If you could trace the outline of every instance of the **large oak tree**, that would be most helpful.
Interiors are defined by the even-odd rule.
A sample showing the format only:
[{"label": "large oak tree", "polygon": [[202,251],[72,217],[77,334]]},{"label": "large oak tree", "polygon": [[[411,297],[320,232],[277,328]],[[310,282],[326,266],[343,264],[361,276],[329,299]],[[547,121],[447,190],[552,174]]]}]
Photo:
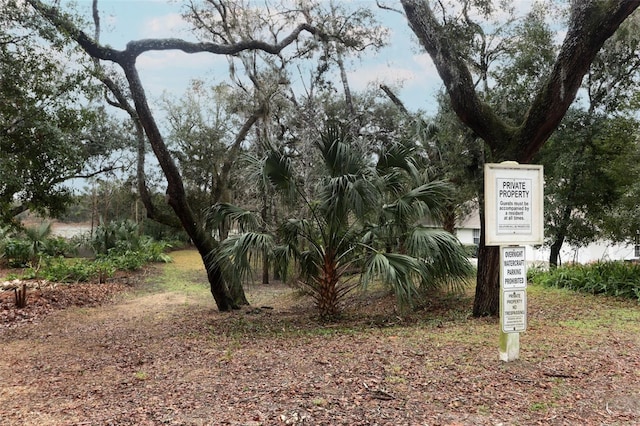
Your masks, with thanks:
[{"label": "large oak tree", "polygon": [[[583,78],[604,42],[613,34],[624,20],[640,6],[640,0],[588,0],[571,2],[566,35],[550,72],[543,75],[526,113],[519,122],[514,122],[502,116],[485,101],[475,84],[470,69],[470,62],[462,46],[452,40],[451,20],[438,18],[428,0],[401,0],[409,25],[423,47],[431,56],[451,100],[452,107],[460,119],[483,140],[488,148],[488,160],[494,162],[513,160],[523,163],[529,162],[540,149],[558,126],[575,97]],[[475,316],[497,314],[499,301],[499,248],[484,245],[484,221],[481,221],[481,241],[479,251],[478,274],[473,312]]]}]

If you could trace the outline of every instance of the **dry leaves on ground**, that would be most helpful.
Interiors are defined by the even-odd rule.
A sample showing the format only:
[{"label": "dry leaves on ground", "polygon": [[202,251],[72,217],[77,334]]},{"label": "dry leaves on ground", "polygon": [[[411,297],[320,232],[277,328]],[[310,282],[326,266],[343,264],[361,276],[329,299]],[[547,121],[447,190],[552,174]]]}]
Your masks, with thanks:
[{"label": "dry leaves on ground", "polygon": [[[640,424],[640,348],[637,305],[601,298],[535,291],[529,297],[529,329],[521,337],[521,359],[507,364],[497,360],[497,324],[494,319],[469,319],[471,297],[435,299],[428,309],[405,317],[395,314],[391,298],[381,291],[352,297],[343,322],[332,324],[317,323],[311,304],[282,285],[253,286],[247,291],[256,306],[231,313],[218,313],[206,293],[146,291],[91,308],[58,310],[34,317],[34,322],[4,328],[0,335],[0,423],[8,425],[397,425],[527,425]],[[202,286],[204,271],[186,275]],[[148,284],[163,279],[159,274],[149,279]]]}]

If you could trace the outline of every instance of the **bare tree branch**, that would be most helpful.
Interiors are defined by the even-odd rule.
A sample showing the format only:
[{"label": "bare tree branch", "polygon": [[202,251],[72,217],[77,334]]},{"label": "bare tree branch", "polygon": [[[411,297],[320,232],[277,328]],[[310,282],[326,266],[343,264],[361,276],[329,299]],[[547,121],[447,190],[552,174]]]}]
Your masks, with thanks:
[{"label": "bare tree branch", "polygon": [[405,115],[408,115],[409,113],[407,109],[403,103],[387,85],[381,83],[380,88],[390,99]]}]

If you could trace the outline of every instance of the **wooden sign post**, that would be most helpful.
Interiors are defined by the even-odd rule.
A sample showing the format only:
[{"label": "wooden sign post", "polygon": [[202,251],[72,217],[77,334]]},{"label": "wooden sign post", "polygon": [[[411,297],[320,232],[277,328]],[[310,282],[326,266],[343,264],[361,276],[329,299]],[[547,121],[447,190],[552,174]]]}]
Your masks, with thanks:
[{"label": "wooden sign post", "polygon": [[485,245],[500,245],[500,321],[499,358],[504,361],[511,361],[519,358],[519,333],[525,331],[527,325],[526,282],[526,248],[524,244],[538,245],[543,243],[544,226],[543,221],[543,168],[539,165],[523,165],[513,162],[506,162],[498,164],[485,164],[484,174],[485,208]]}]

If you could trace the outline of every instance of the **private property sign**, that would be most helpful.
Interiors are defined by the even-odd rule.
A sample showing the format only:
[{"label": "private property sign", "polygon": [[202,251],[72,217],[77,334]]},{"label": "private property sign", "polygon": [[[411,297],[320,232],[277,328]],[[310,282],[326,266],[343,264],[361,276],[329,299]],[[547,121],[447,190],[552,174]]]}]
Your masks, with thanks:
[{"label": "private property sign", "polygon": [[521,165],[515,162],[506,162],[498,164],[485,164],[484,172],[485,244],[489,246],[500,246],[500,315],[501,323],[499,353],[500,359],[504,361],[511,361],[519,358],[519,333],[526,330],[527,322],[526,257],[525,244],[538,245],[543,243],[543,167],[539,165]]},{"label": "private property sign", "polygon": [[485,185],[486,245],[523,244],[543,244],[543,170],[541,165],[522,165],[512,162],[506,162],[498,164],[485,164]]},{"label": "private property sign", "polygon": [[497,234],[528,234],[532,232],[532,180],[525,178],[499,178],[496,180],[497,204],[498,212],[496,218]]}]

